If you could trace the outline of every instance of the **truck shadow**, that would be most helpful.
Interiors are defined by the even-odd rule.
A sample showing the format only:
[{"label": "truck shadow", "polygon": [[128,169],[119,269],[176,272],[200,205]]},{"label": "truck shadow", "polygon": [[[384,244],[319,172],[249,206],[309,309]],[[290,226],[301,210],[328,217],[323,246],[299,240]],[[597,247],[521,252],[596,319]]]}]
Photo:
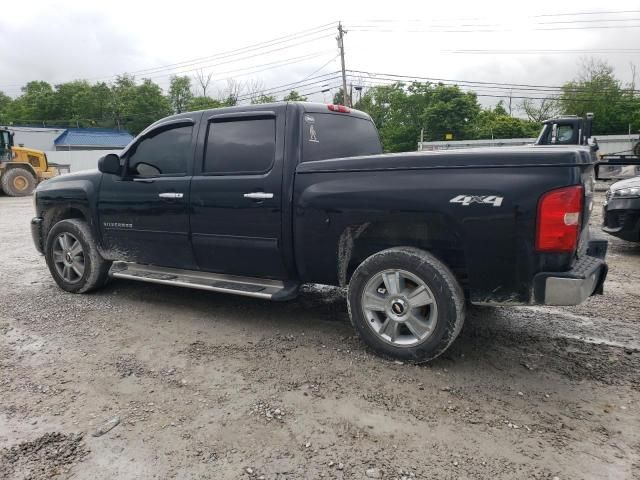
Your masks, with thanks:
[{"label": "truck shadow", "polygon": [[[584,380],[596,381],[608,385],[629,384],[640,391],[640,352],[609,345],[601,345],[554,335],[553,329],[541,328],[547,319],[545,312],[521,314],[516,313],[510,308],[472,308],[460,336],[442,356],[420,367],[442,369],[472,377],[478,372],[494,371],[498,375],[511,375],[529,371],[533,376],[546,376],[554,372],[576,382]],[[355,335],[348,317],[344,290],[334,287],[304,286],[298,299],[279,303],[250,298],[119,280],[111,285],[104,293],[117,289],[118,295],[134,301],[143,301],[178,309],[195,318],[209,318],[212,323],[220,321],[231,322],[254,331],[260,329],[266,339],[276,332],[305,333],[297,343],[298,348],[316,348],[341,344],[341,349],[373,354]],[[373,363],[388,362],[374,355],[366,355]]]}]

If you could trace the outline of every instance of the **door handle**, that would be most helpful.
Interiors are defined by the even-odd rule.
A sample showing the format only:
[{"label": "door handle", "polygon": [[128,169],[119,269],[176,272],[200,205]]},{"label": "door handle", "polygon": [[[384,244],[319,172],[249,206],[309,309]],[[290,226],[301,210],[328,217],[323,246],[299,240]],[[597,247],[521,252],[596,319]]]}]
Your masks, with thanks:
[{"label": "door handle", "polygon": [[263,200],[261,199],[269,199],[273,198],[274,194],[273,193],[261,192],[254,192],[250,193],[245,193],[243,196],[246,198]]},{"label": "door handle", "polygon": [[182,199],[183,197],[183,193],[169,192],[165,192],[164,193],[160,193],[157,195],[161,198],[174,199]]}]

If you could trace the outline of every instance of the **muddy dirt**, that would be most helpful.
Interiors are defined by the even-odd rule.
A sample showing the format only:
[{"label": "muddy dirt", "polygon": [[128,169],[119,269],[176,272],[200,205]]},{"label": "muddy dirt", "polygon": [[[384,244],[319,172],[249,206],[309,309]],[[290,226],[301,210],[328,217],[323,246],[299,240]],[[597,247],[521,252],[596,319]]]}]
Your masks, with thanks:
[{"label": "muddy dirt", "polygon": [[472,308],[460,337],[446,354],[428,365],[416,366],[380,359],[356,338],[348,320],[343,292],[335,288],[308,286],[296,301],[280,303],[118,280],[96,294],[72,295],[59,291],[32,245],[29,230],[31,199],[0,198],[0,478],[39,478],[326,479],[499,478],[515,479],[640,478],[640,246],[610,238],[610,272],[605,296],[593,297],[579,307]]}]

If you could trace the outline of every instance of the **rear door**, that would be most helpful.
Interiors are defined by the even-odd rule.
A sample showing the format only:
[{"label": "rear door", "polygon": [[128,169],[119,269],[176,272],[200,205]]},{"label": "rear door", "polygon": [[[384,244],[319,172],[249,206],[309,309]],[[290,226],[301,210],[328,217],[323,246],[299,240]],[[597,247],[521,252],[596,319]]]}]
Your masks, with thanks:
[{"label": "rear door", "polygon": [[196,268],[189,238],[188,200],[195,143],[195,127],[192,119],[181,119],[155,128],[143,136],[125,153],[122,176],[104,175],[99,194],[98,209],[104,246],[120,259],[141,263],[189,269]]},{"label": "rear door", "polygon": [[203,270],[229,274],[282,279],[286,278],[282,248],[282,176],[284,144],[285,110],[283,106],[279,111],[259,111],[218,114],[202,120],[200,129],[195,171],[191,186],[191,227],[193,248],[198,267]]}]

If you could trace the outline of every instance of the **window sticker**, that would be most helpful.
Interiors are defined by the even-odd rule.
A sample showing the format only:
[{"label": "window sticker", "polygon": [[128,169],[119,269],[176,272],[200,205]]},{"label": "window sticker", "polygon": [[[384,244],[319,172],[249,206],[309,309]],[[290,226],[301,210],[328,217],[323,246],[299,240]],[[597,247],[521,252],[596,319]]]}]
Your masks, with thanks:
[{"label": "window sticker", "polygon": [[319,143],[314,125],[312,123],[309,127],[309,142],[318,143]]}]

